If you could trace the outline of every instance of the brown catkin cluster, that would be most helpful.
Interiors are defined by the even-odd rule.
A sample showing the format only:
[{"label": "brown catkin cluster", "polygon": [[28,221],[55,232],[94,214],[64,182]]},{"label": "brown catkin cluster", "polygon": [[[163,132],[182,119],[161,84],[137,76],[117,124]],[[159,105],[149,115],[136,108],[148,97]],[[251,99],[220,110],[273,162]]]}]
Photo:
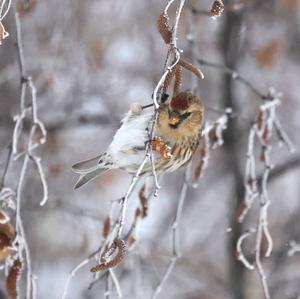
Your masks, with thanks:
[{"label": "brown catkin cluster", "polygon": [[110,217],[107,217],[104,222],[103,225],[103,232],[102,234],[105,239],[107,238],[111,230],[111,221]]},{"label": "brown catkin cluster", "polygon": [[175,77],[173,96],[176,96],[181,91],[182,79],[182,68],[184,68],[189,71],[193,73],[195,75],[200,79],[204,79],[204,75],[200,69],[196,67],[192,64],[182,59],[181,58],[171,71],[167,75],[163,85],[163,93],[167,93],[167,91],[174,77]]},{"label": "brown catkin cluster", "polygon": [[143,218],[147,217],[148,213],[148,200],[150,200],[146,197],[145,193],[146,189],[146,185],[144,184],[140,190],[139,193],[139,198],[141,206],[141,217]]},{"label": "brown catkin cluster", "polygon": [[15,299],[18,298],[18,281],[20,277],[21,272],[23,267],[23,263],[18,259],[14,261],[14,263],[9,272],[6,282],[7,291],[11,299]]},{"label": "brown catkin cluster", "polygon": [[91,268],[90,272],[97,272],[107,270],[115,267],[121,263],[125,257],[127,252],[126,245],[125,241],[120,239],[116,239],[110,247],[106,249],[102,255],[101,260],[102,260],[104,256],[108,254],[110,257],[117,249],[117,253],[113,259],[107,262],[103,262]]},{"label": "brown catkin cluster", "polygon": [[164,12],[162,12],[159,16],[157,20],[157,27],[158,31],[166,44],[170,44],[172,40],[172,31],[169,25],[169,19],[168,15]]},{"label": "brown catkin cluster", "polygon": [[5,212],[0,210],[0,262],[4,261],[15,252],[15,248],[12,247],[12,242],[15,236],[15,232],[14,228],[10,222],[8,217]]},{"label": "brown catkin cluster", "polygon": [[204,79],[204,75],[200,69],[196,67],[192,64],[182,59],[179,60],[179,65],[186,69],[190,71],[200,79]]},{"label": "brown catkin cluster", "polygon": [[161,91],[166,94],[169,87],[175,75],[176,71],[176,69],[177,69],[179,65],[177,64],[167,75],[163,85],[163,90]]},{"label": "brown catkin cluster", "polygon": [[213,4],[210,12],[212,17],[220,17],[222,13],[224,10],[224,5],[222,1],[220,0],[215,0]]},{"label": "brown catkin cluster", "polygon": [[175,73],[175,80],[174,87],[173,96],[176,96],[179,92],[180,94],[182,83],[182,68],[180,65],[176,68]]}]

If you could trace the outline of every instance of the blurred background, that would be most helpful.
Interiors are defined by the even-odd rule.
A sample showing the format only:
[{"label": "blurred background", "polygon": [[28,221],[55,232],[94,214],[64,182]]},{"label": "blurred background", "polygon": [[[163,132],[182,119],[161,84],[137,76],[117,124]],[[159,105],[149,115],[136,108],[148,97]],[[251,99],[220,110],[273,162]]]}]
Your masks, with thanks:
[{"label": "blurred background", "polygon": [[[151,103],[151,95],[162,74],[167,48],[156,29],[156,19],[167,3],[161,0],[129,1],[31,0],[26,9],[19,0],[17,5],[21,20],[25,65],[37,88],[38,113],[47,130],[47,143],[38,149],[49,185],[49,200],[43,208],[39,204],[43,193],[36,168],[31,166],[26,177],[21,212],[32,257],[33,271],[37,277],[38,299],[60,298],[66,280],[72,268],[85,258],[101,244],[103,222],[110,209],[111,201],[124,196],[132,177],[121,171],[112,171],[79,190],[72,190],[76,177],[70,170],[72,163],[103,152],[109,144],[131,102]],[[274,242],[272,257],[263,260],[271,296],[275,299],[300,299],[300,254],[288,255],[291,240],[300,241],[300,207],[299,203],[300,185],[299,121],[300,67],[300,0],[235,0],[223,2],[228,7],[220,18],[214,20],[203,13],[210,10],[213,1],[187,0],[180,23],[178,44],[186,60],[195,62],[198,58],[227,65],[236,70],[265,95],[271,86],[283,93],[282,103],[278,110],[278,118],[294,144],[295,150],[292,154],[274,138],[271,159],[274,166],[268,185],[269,193],[272,203],[269,209],[269,226]],[[236,222],[236,212],[243,198],[243,175],[245,167],[249,129],[262,101],[244,85],[227,76],[220,70],[203,66],[205,80],[196,82],[189,73],[184,72],[184,89],[194,89],[207,107],[206,117],[209,122],[221,116],[210,108],[216,108],[221,111],[230,106],[239,117],[230,120],[223,146],[212,152],[208,166],[196,189],[189,188],[180,226],[181,257],[158,298],[205,299],[254,299],[264,298],[259,277],[256,271],[247,270],[236,258],[235,246],[237,239],[248,227],[256,227],[260,205],[256,203],[242,226]],[[150,199],[148,217],[138,224],[136,235],[137,242],[116,272],[125,298],[150,298],[156,285],[160,280],[171,256],[171,228],[184,175],[184,169],[162,177],[159,197]],[[13,15],[11,10],[3,22],[10,35],[0,47],[0,169],[2,173],[7,156],[7,147],[11,140],[14,125],[13,116],[19,112],[19,75],[16,50],[14,46],[15,34]],[[84,266],[72,280],[67,298],[104,298],[104,280],[100,280],[89,291],[88,286],[94,279],[88,268]],[[5,184],[15,189],[22,164],[18,161],[11,163]],[[125,230],[129,227],[138,198],[135,193],[130,199]],[[244,243],[249,259],[253,261],[253,238]],[[5,299],[5,276],[1,271],[1,288]],[[192,34],[196,43],[192,50],[189,41]],[[110,298],[117,298],[114,288]]]}]

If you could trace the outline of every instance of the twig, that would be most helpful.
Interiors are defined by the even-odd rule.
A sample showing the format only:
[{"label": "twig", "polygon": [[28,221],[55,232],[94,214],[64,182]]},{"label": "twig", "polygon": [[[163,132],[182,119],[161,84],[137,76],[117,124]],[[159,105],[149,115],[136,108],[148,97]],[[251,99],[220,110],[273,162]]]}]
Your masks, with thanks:
[{"label": "twig", "polygon": [[80,269],[90,262],[91,260],[97,256],[101,249],[101,247],[100,247],[92,253],[85,259],[78,264],[78,265],[74,267],[68,276],[67,280],[66,280],[61,298],[62,299],[66,299],[69,287],[70,284],[72,279]]},{"label": "twig", "polygon": [[105,299],[109,299],[110,297],[110,277],[109,273],[110,274],[108,270],[105,274],[105,290],[104,295]]},{"label": "twig", "polygon": [[[255,122],[250,130],[248,142],[248,149],[246,167],[245,184],[246,196],[245,194],[244,206],[239,215],[239,220],[241,223],[251,207],[254,199],[260,194],[261,201],[259,219],[256,238],[255,252],[257,269],[260,276],[265,298],[269,299],[270,295],[266,281],[266,277],[261,262],[260,256],[262,236],[265,235],[268,246],[265,256],[267,257],[271,254],[273,243],[269,231],[267,223],[267,211],[270,204],[270,200],[268,196],[267,183],[272,165],[270,163],[269,153],[271,148],[269,142],[273,127],[274,127],[280,141],[284,142],[289,150],[293,152],[294,148],[292,143],[283,129],[276,115],[276,106],[280,104],[280,100],[281,94],[276,93],[274,89],[270,89],[268,94],[261,93],[253,84],[233,70],[223,65],[209,62],[202,59],[198,59],[198,64],[217,68],[228,74],[234,79],[241,82],[247,87],[263,101],[263,103],[260,107],[260,113],[257,122]],[[261,189],[259,193],[256,184],[254,149],[254,139],[256,135],[262,146],[262,159],[265,165],[265,169],[262,178]],[[252,266],[243,258],[243,254],[239,256],[246,267]]]},{"label": "twig", "polygon": [[[202,59],[198,59],[198,63],[201,65],[210,67],[218,69],[231,76],[231,78],[240,82],[250,89],[254,94],[262,100],[264,101],[268,100],[271,101],[277,98],[282,96],[281,94],[277,94],[274,90],[275,89],[270,88],[269,93],[265,94],[259,91],[251,82],[234,70],[222,64],[215,63],[207,61]],[[283,129],[282,126],[277,117],[275,117],[274,125],[275,127],[276,132],[280,141],[284,142],[287,147],[291,153],[295,151],[294,148],[293,144],[286,133]]]},{"label": "twig", "polygon": [[[265,298],[269,299],[270,297],[268,286],[266,280],[266,276],[261,261],[261,247],[263,235],[265,236],[268,246],[264,256],[269,257],[272,251],[273,242],[269,232],[267,214],[271,201],[268,195],[267,183],[272,166],[270,162],[269,154],[271,149],[270,140],[275,122],[276,113],[276,109],[280,102],[275,93],[273,93],[274,99],[272,100],[263,102],[260,106],[259,112],[256,120],[251,127],[248,140],[248,149],[246,165],[245,180],[245,198],[242,209],[239,213],[238,218],[240,222],[243,222],[245,217],[252,206],[253,200],[259,196],[260,200],[260,205],[258,221],[256,233],[255,254],[255,260],[259,276],[260,276]],[[257,138],[261,146],[261,161],[263,161],[265,168],[261,180],[260,188],[257,187],[256,171],[254,151],[254,146],[255,138]],[[248,269],[253,269],[253,266],[249,264],[242,254],[237,257]],[[239,251],[241,252],[241,245],[239,242],[242,242],[242,235],[238,241]],[[249,236],[249,234],[244,234],[244,236]]]},{"label": "twig", "polygon": [[188,185],[189,185],[186,179],[188,170],[186,170],[185,179],[181,189],[180,196],[178,203],[175,217],[172,226],[172,256],[162,278],[155,289],[154,293],[152,294],[151,299],[156,299],[159,294],[162,290],[163,287],[170,275],[177,261],[180,257],[180,243],[179,228],[182,212],[188,189]]},{"label": "twig", "polygon": [[299,253],[300,251],[300,244],[298,243],[294,240],[293,240],[289,242],[289,249],[287,253],[288,256],[292,256],[296,254],[294,253]]},{"label": "twig", "polygon": [[31,297],[32,283],[33,277],[32,270],[31,259],[29,247],[26,238],[24,228],[21,216],[21,202],[22,190],[26,173],[27,168],[29,160],[29,156],[27,154],[24,158],[17,189],[17,194],[16,201],[17,205],[16,210],[16,232],[17,234],[20,238],[21,243],[19,247],[19,256],[22,260],[23,253],[22,253],[24,249],[26,259],[27,271],[27,277],[26,298],[33,298]]},{"label": "twig", "polygon": [[[9,11],[9,10],[11,6],[11,2],[12,2],[11,0],[5,1],[7,0],[3,0],[1,3],[0,8],[0,21],[2,21],[5,17]],[[4,8],[6,3],[9,3],[6,5],[6,9],[3,13]]]},{"label": "twig", "polygon": [[113,269],[109,269],[109,271],[110,277],[111,277],[116,289],[118,298],[122,298],[122,293],[120,285],[118,280]]},{"label": "twig", "polygon": [[[26,266],[26,298],[31,299],[36,299],[36,278],[32,271],[32,266],[30,252],[26,237],[21,215],[21,207],[24,191],[25,182],[27,174],[29,159],[33,160],[37,166],[44,190],[44,197],[41,203],[45,203],[47,199],[47,185],[39,157],[36,156],[32,151],[45,141],[46,131],[42,122],[38,119],[35,87],[30,77],[26,75],[22,42],[21,26],[19,16],[13,3],[13,10],[16,33],[16,40],[15,44],[17,51],[18,63],[20,75],[20,113],[14,118],[16,122],[13,133],[12,140],[7,160],[1,182],[1,200],[9,208],[14,208],[12,199],[14,195],[12,189],[7,188],[3,188],[11,157],[16,160],[23,158],[21,170],[17,185],[16,196],[16,237],[14,241],[17,251],[16,256],[12,257],[23,263],[25,256]],[[18,145],[23,129],[24,122],[27,115],[31,109],[31,125],[29,135],[24,152],[19,152]],[[27,88],[30,93],[30,105],[25,105]],[[35,141],[37,129],[39,129],[42,136],[37,142]],[[1,13],[4,7],[0,6]],[[8,4],[10,7],[11,0]]]},{"label": "twig", "polygon": [[239,238],[236,245],[237,259],[243,263],[245,267],[249,269],[249,270],[253,270],[254,269],[254,265],[251,264],[247,259],[244,254],[242,249],[242,245],[243,241],[251,235],[257,231],[251,227],[250,229],[242,234]]},{"label": "twig", "polygon": [[248,140],[248,147],[246,163],[245,175],[244,180],[245,192],[244,205],[238,216],[238,221],[242,223],[244,219],[251,207],[256,197],[258,196],[257,185],[255,162],[254,151],[254,144],[256,132],[256,124],[253,124],[250,130]]},{"label": "twig", "polygon": [[275,116],[274,121],[275,129],[280,141],[281,141],[286,145],[288,150],[292,153],[296,152],[293,144],[289,137],[285,131],[282,127],[282,126],[277,116]]},{"label": "twig", "polygon": [[238,73],[232,69],[222,64],[215,63],[202,59],[198,59],[198,61],[199,65],[211,67],[216,68],[229,75],[233,78],[232,79],[242,82],[245,85],[254,93],[260,98],[264,99],[268,99],[268,97],[267,97],[260,92],[253,84],[243,77]]},{"label": "twig", "polygon": [[9,144],[8,149],[8,153],[4,168],[0,183],[0,191],[1,191],[5,184],[5,181],[7,173],[11,159],[12,151],[12,144]]},{"label": "twig", "polygon": [[255,250],[255,259],[259,275],[260,275],[265,298],[270,299],[270,296],[268,286],[266,280],[266,276],[263,268],[261,262],[260,251],[261,253],[261,247],[263,232],[264,222],[265,218],[265,214],[264,214],[267,207],[268,206],[263,203],[262,204],[262,208],[260,209],[260,213],[257,231],[256,241]]},{"label": "twig", "polygon": [[210,153],[211,149],[215,149],[220,146],[222,146],[224,142],[223,138],[223,134],[227,127],[229,119],[232,114],[232,108],[227,108],[224,113],[223,110],[223,115],[218,118],[215,122],[211,123],[206,123],[202,132],[202,145],[200,148],[200,160],[196,166],[193,180],[190,184],[195,188],[198,186],[199,179],[201,178],[208,163],[210,157]]}]

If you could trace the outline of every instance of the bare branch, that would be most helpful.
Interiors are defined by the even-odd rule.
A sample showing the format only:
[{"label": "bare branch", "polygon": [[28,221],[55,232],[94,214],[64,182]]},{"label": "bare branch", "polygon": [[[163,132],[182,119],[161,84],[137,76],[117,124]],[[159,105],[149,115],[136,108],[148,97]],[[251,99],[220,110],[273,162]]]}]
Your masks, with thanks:
[{"label": "bare branch", "polygon": [[180,247],[179,249],[180,243],[179,228],[182,212],[188,189],[188,182],[186,181],[187,173],[187,169],[185,176],[185,180],[182,186],[175,216],[172,226],[172,257],[171,257],[168,265],[162,277],[162,278],[156,287],[154,292],[151,297],[151,299],[156,299],[159,294],[162,290],[163,287],[170,275],[177,261],[180,256]]},{"label": "bare branch", "polygon": [[245,267],[249,269],[249,270],[253,270],[254,269],[254,265],[251,264],[247,259],[244,254],[242,249],[242,245],[243,241],[251,235],[257,231],[251,227],[249,230],[245,232],[240,236],[236,245],[237,259],[243,263]]},{"label": "bare branch", "polygon": [[8,153],[4,168],[2,176],[0,182],[0,191],[2,191],[3,186],[4,188],[5,182],[5,181],[7,173],[11,159],[12,151],[12,147],[11,143],[8,147]]},{"label": "bare branch", "polygon": [[[13,119],[16,121],[13,133],[12,140],[1,181],[1,207],[8,209],[16,209],[16,236],[14,242],[13,241],[16,252],[12,258],[15,261],[20,261],[22,264],[18,271],[21,272],[22,268],[26,270],[26,298],[35,299],[36,293],[36,278],[33,273],[30,253],[22,220],[21,213],[21,206],[23,198],[24,189],[28,173],[29,158],[36,164],[43,188],[44,194],[41,204],[45,203],[47,199],[48,190],[46,181],[41,164],[41,158],[36,156],[33,151],[36,147],[45,142],[46,131],[43,124],[38,118],[35,86],[32,81],[31,77],[27,76],[25,66],[22,42],[21,26],[19,16],[14,4],[12,4],[16,31],[16,40],[15,44],[17,51],[18,63],[20,75],[20,113]],[[9,188],[4,188],[5,178],[8,171],[11,156],[15,161],[23,158],[19,179],[18,179],[16,192]],[[28,116],[30,111],[30,131],[26,146],[24,151],[20,152],[18,146],[21,135],[22,136],[25,118]],[[30,104],[25,103],[27,90],[30,92]],[[2,19],[8,11],[11,1],[9,1],[6,12],[2,15]],[[42,134],[38,141],[36,134],[38,131]],[[0,6],[0,10],[3,14],[3,1]],[[18,279],[12,283],[18,284]],[[16,202],[14,205],[14,198]]]}]

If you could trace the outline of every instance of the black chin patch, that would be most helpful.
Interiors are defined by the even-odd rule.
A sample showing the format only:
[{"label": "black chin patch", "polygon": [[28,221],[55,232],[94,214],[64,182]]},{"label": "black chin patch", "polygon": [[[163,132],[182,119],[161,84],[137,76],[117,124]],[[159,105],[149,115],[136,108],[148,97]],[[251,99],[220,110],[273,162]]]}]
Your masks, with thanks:
[{"label": "black chin patch", "polygon": [[173,129],[177,129],[180,123],[180,122],[174,125],[170,124],[169,123],[169,127]]}]

